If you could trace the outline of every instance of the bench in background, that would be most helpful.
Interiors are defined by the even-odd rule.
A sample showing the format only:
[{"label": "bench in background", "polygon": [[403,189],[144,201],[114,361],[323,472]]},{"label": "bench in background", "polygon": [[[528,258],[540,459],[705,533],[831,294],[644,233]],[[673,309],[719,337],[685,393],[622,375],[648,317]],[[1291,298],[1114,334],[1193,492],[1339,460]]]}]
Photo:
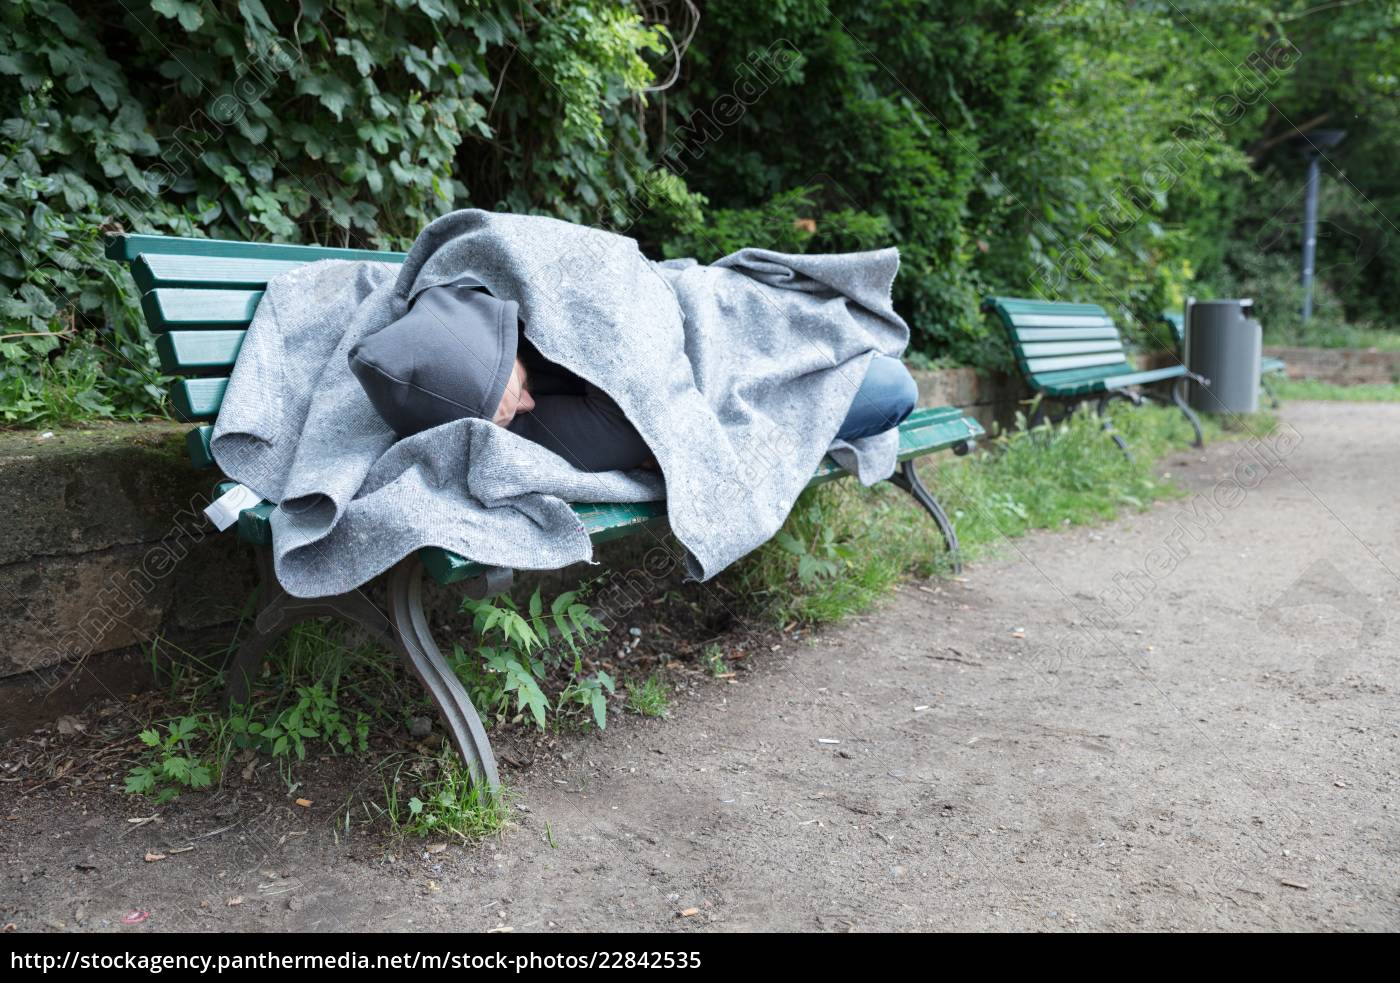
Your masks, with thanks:
[{"label": "bench in background", "polygon": [[1204,447],[1201,423],[1186,401],[1184,390],[1187,380],[1206,381],[1180,364],[1140,371],[1129,362],[1118,327],[1105,310],[1099,305],[992,296],[983,302],[983,311],[994,314],[1006,329],[1020,370],[1029,386],[1041,397],[1029,424],[1035,427],[1046,414],[1046,401],[1058,401],[1066,410],[1051,419],[1062,419],[1087,400],[1097,400],[1096,412],[1119,448],[1130,456],[1125,440],[1114,431],[1104,412],[1113,399],[1125,399],[1139,406],[1144,398],[1165,403],[1169,400],[1144,387],[1171,382],[1169,401],[1179,408],[1196,433],[1193,446]]}]

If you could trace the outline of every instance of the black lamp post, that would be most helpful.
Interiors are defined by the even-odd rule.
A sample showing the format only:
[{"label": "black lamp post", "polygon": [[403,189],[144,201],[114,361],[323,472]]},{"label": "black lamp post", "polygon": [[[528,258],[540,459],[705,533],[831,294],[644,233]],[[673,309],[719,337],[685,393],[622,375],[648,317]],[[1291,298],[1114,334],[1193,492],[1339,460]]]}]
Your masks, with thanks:
[{"label": "black lamp post", "polygon": [[1303,234],[1301,279],[1304,295],[1301,317],[1304,324],[1311,318],[1313,299],[1313,284],[1316,249],[1316,230],[1320,173],[1320,158],[1324,152],[1337,146],[1345,138],[1345,131],[1338,129],[1317,129],[1301,135],[1297,138],[1308,162],[1306,186],[1304,226]]}]

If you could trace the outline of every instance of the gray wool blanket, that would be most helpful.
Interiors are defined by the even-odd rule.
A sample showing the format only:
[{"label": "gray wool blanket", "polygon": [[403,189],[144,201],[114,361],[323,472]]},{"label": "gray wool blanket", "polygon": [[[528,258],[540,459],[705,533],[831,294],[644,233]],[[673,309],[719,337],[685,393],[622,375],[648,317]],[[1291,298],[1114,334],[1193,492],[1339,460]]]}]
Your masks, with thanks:
[{"label": "gray wool blanket", "polygon": [[[774,535],[826,452],[867,485],[890,476],[898,453],[896,431],[848,443],[834,439],[874,352],[901,355],[909,328],[892,308],[889,291],[899,265],[896,249],[838,255],[791,255],[746,248],[705,267],[692,261],[649,262],[630,238],[549,218],[466,210],[448,214],[423,229],[403,264],[331,260],[309,264],[271,280],[245,338],[214,429],[211,451],[223,472],[278,506],[271,517],[275,573],[284,590],[301,597],[332,595],[357,588],[422,546],[439,546],[485,564],[521,569],[557,568],[592,559],[591,541],[569,503],[664,501],[690,577],[706,580]],[[594,383],[614,398],[655,455],[661,471],[585,473],[541,446],[485,420],[464,419],[396,441],[347,366],[347,352],[361,337],[403,315],[416,293],[472,273],[496,296],[519,303],[524,334],[544,356]]]}]

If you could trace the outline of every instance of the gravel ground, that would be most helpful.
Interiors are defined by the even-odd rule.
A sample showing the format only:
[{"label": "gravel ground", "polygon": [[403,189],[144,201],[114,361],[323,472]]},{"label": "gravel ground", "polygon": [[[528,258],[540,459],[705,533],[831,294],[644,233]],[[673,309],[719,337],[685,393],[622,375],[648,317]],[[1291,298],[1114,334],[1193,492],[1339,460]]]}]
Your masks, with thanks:
[{"label": "gravel ground", "polygon": [[132,931],[344,930],[1167,930],[1400,929],[1400,840],[1397,836],[1397,641],[1400,547],[1394,509],[1400,477],[1400,404],[1292,403],[1262,453],[1243,442],[1176,454],[1162,465],[1190,495],[1112,525],[1028,536],[956,580],[907,584],[877,611],[766,655],[754,673],[693,687],[674,702],[669,720],[621,720],[602,736],[569,737],[510,776],[519,802],[515,823],[500,839],[433,852],[339,826],[330,817],[365,774],[332,766],[296,793],[317,803],[300,809],[271,782],[196,798],[143,825],[135,801],[116,792],[80,795],[53,785],[20,798],[13,783],[0,790],[5,853],[0,908],[20,931],[120,929],[129,910],[150,912]]}]

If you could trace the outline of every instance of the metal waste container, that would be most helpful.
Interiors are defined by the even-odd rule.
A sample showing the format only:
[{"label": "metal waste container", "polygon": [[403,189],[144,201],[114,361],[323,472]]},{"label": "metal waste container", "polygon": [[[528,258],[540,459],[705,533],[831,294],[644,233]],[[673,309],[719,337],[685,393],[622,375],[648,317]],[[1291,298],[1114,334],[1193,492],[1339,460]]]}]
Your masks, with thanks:
[{"label": "metal waste container", "polygon": [[1188,368],[1210,380],[1209,387],[1191,382],[1190,404],[1197,410],[1215,413],[1255,413],[1258,409],[1258,403],[1262,333],[1260,323],[1252,318],[1253,301],[1249,299],[1198,301],[1187,301],[1185,316],[1186,359]]}]

